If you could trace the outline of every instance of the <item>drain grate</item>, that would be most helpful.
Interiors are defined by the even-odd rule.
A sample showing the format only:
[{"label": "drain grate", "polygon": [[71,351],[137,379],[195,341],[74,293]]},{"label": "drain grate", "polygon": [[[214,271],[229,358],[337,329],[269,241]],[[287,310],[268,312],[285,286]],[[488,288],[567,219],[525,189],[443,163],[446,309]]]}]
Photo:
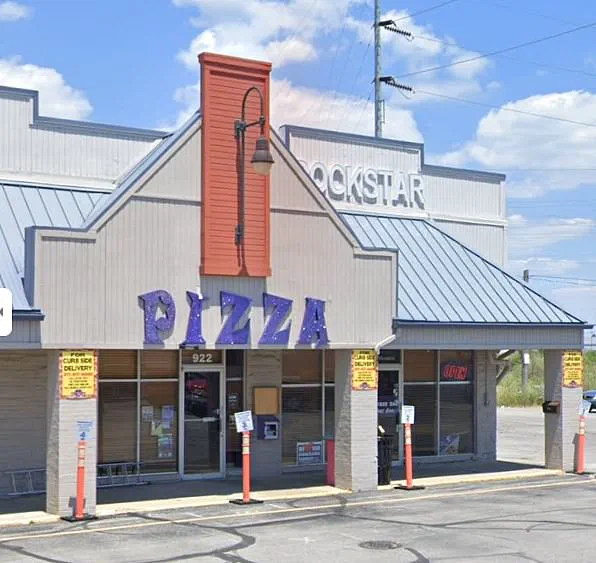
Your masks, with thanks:
[{"label": "drain grate", "polygon": [[378,541],[366,541],[359,544],[359,546],[365,549],[376,550],[390,550],[399,548],[402,545],[394,542],[380,540]]}]

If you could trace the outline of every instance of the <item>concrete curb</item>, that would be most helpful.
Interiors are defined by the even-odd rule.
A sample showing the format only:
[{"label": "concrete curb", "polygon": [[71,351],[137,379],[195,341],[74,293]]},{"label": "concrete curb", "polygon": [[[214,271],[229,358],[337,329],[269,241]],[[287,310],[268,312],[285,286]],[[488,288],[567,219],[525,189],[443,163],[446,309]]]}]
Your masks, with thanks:
[{"label": "concrete curb", "polygon": [[[508,480],[514,480],[538,478],[557,476],[564,476],[565,472],[561,470],[537,469],[526,469],[503,472],[483,473],[464,475],[454,475],[420,478],[414,478],[414,484],[424,486],[434,486],[443,485],[464,484],[486,482]],[[405,485],[405,480],[391,481],[391,485],[382,487],[385,489],[398,485]]]},{"label": "concrete curb", "polygon": [[[102,504],[97,506],[96,515],[101,518],[126,514],[148,512],[186,508],[199,508],[222,505],[227,505],[229,500],[241,497],[241,492],[229,495],[215,495],[152,500],[123,503]],[[432,486],[477,483],[495,481],[516,480],[564,476],[565,472],[557,470],[536,469],[500,472],[420,478],[414,480],[415,485]],[[254,498],[268,502],[321,497],[329,497],[352,493],[350,491],[328,486],[318,486],[298,489],[285,489],[269,491],[259,491],[253,492]],[[59,522],[60,517],[40,511],[0,515],[0,528],[11,526],[25,526],[35,524]],[[406,483],[402,480],[391,481],[391,485],[377,487],[380,491],[392,489],[397,485]]]}]

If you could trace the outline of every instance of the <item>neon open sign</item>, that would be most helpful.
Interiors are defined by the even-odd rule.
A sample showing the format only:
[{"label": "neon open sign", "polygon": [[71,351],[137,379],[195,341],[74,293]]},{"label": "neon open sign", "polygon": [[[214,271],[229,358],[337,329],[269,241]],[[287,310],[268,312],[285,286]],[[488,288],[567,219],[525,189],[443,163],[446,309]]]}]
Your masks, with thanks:
[{"label": "neon open sign", "polygon": [[467,381],[469,376],[470,370],[469,366],[459,363],[451,362],[442,365],[441,370],[441,381]]}]

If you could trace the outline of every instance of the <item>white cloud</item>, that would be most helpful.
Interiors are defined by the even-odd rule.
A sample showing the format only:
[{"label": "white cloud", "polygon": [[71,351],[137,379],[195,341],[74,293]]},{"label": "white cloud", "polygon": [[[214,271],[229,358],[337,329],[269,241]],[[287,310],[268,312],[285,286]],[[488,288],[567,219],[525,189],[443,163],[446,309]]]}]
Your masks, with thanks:
[{"label": "white cloud", "polygon": [[596,324],[596,287],[565,287],[553,289],[550,293],[554,301],[559,305],[572,314],[587,322]]},{"label": "white cloud", "polygon": [[[450,37],[438,37],[430,25],[419,25],[409,16],[407,11],[391,10],[383,14],[382,19],[399,20],[397,27],[411,32],[415,38],[410,41],[403,36],[387,31],[382,31],[381,37],[383,45],[383,64],[386,69],[399,65],[403,68],[398,74],[404,74],[472,58],[479,54],[463,49]],[[411,101],[416,103],[441,101],[439,98],[424,94],[422,90],[439,93],[443,95],[456,96],[468,95],[480,92],[482,88],[479,78],[491,63],[485,58],[446,68],[440,71],[426,72],[409,78],[405,77],[402,82],[415,87],[419,92],[413,96]],[[369,41],[371,36],[371,22],[348,18],[348,26],[356,32],[361,41]],[[399,93],[386,88],[386,98],[399,97]]]},{"label": "white cloud", "polygon": [[560,242],[573,240],[581,238],[593,232],[596,222],[591,218],[552,219],[542,222],[531,221],[521,215],[511,215],[509,219],[509,255],[514,260],[527,260],[536,253],[550,246]]},{"label": "white cloud", "polygon": [[191,69],[198,69],[197,56],[201,51],[208,51],[235,56],[270,61],[278,68],[291,63],[309,61],[317,58],[316,39],[317,35],[327,33],[339,28],[353,5],[365,3],[367,0],[334,0],[334,2],[314,2],[310,0],[291,0],[287,2],[279,0],[174,0],[174,4],[181,7],[188,6],[198,9],[201,16],[190,21],[202,31],[193,39],[188,48],[178,54],[178,59]]},{"label": "white cloud", "polygon": [[[374,135],[374,104],[360,98],[332,92],[325,92],[293,85],[290,81],[273,81],[272,82],[272,100],[271,115],[274,126],[278,127],[286,123],[368,135]],[[423,137],[418,128],[412,112],[388,102],[385,109],[386,121],[383,134],[389,138],[397,138],[408,141],[421,142]]]},{"label": "white cloud", "polygon": [[[373,103],[356,97],[320,91],[298,86],[289,81],[271,79],[271,123],[276,129],[285,124],[300,125],[370,135],[374,134]],[[418,128],[412,112],[389,103],[386,107],[386,115],[387,121],[384,130],[386,136],[417,142],[422,142],[422,136]],[[163,123],[158,126],[165,129],[176,129],[199,108],[200,90],[198,83],[177,89],[174,97],[182,106],[175,123]]]},{"label": "white cloud", "polygon": [[28,6],[12,1],[6,1],[4,2],[0,2],[0,21],[16,21],[29,18],[32,14],[32,9]]},{"label": "white cloud", "polygon": [[594,167],[594,148],[596,144],[596,94],[586,91],[570,91],[534,96],[505,104],[503,108],[552,116],[573,121],[595,124],[591,126],[579,125],[516,113],[501,109],[488,112],[479,122],[474,140],[467,142],[460,148],[444,155],[440,159],[442,164],[458,166],[478,166],[490,169],[555,169],[550,171],[528,173],[515,180],[508,182],[508,193],[509,197],[528,198],[537,197],[551,191],[572,189],[596,182],[596,172],[582,169]]},{"label": "white cloud", "polygon": [[68,85],[61,74],[53,68],[43,67],[31,64],[22,64],[19,58],[12,58],[8,59],[0,59],[0,85],[19,88],[38,90],[39,94],[40,113],[44,115],[72,119],[86,119],[91,113],[93,108],[84,93]]}]

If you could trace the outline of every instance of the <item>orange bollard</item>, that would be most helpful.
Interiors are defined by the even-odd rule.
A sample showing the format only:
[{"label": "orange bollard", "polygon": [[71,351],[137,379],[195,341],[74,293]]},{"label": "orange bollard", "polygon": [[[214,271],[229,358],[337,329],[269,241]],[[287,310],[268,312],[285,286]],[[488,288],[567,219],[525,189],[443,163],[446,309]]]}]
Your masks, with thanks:
[{"label": "orange bollard", "polygon": [[80,440],[78,444],[78,454],[77,477],[77,488],[75,508],[75,514],[74,516],[75,520],[82,520],[84,517],[85,484],[85,469],[86,447],[86,440]]},{"label": "orange bollard", "polygon": [[230,500],[230,503],[239,505],[262,504],[263,501],[252,499],[250,497],[250,479],[251,481],[250,472],[250,432],[242,432],[242,473],[243,495],[242,499],[238,499]]},{"label": "orange bollard", "polygon": [[404,427],[404,458],[405,467],[406,485],[399,485],[395,487],[396,489],[409,490],[420,490],[425,488],[422,486],[413,486],[413,471],[412,448],[411,424],[405,422]]},{"label": "orange bollard", "polygon": [[585,417],[581,414],[580,421],[579,430],[577,444],[577,448],[576,473],[581,474],[585,473],[585,439],[586,441],[585,432]]}]

